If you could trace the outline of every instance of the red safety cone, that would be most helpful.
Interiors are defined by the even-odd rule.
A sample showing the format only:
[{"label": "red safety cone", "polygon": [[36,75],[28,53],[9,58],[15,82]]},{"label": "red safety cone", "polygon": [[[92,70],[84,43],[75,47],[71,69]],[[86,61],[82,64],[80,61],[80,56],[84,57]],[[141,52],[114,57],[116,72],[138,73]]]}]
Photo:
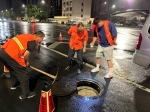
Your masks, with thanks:
[{"label": "red safety cone", "polygon": [[0,76],[3,77],[4,76],[8,78],[10,77],[9,71],[4,65],[4,71],[2,75]]},{"label": "red safety cone", "polygon": [[53,98],[52,94],[51,89],[48,91],[46,91],[42,90],[41,93],[40,104],[39,108],[39,112],[53,112],[55,109]]},{"label": "red safety cone", "polygon": [[9,72],[9,71],[4,65],[4,72]]},{"label": "red safety cone", "polygon": [[60,41],[62,41],[62,35],[60,31],[59,40]]}]

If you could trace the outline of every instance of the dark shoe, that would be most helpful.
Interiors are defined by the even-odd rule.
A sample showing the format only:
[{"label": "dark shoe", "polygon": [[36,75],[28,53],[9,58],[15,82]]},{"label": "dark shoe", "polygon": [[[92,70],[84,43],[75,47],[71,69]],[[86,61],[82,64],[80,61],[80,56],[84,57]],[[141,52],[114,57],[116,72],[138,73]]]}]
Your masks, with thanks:
[{"label": "dark shoe", "polygon": [[72,60],[68,62],[68,66],[64,69],[68,71],[72,68],[72,67]]},{"label": "dark shoe", "polygon": [[19,81],[18,83],[16,83],[13,87],[12,85],[10,89],[13,90],[18,89],[16,88],[20,87]]},{"label": "dark shoe", "polygon": [[28,96],[26,97],[25,97],[22,95],[19,96],[19,100],[20,98],[21,100],[34,97],[36,94],[35,92],[30,92]]}]

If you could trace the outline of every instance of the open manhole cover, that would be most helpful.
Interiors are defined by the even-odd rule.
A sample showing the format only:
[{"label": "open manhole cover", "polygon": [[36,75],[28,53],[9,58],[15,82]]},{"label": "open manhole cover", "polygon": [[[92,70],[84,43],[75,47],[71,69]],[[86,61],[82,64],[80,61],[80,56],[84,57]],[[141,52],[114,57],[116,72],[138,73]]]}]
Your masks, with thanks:
[{"label": "open manhole cover", "polygon": [[81,81],[77,81],[77,94],[80,96],[92,97],[101,95],[103,93],[104,89],[102,85],[98,83],[94,80],[79,80]]}]

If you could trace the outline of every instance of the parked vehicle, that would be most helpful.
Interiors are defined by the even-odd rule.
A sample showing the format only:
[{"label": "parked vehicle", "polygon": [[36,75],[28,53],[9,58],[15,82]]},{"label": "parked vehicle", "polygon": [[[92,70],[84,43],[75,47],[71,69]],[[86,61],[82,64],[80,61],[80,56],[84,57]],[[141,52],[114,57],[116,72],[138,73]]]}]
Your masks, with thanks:
[{"label": "parked vehicle", "polygon": [[6,22],[6,19],[4,18],[0,18],[0,22]]},{"label": "parked vehicle", "polygon": [[31,23],[34,23],[39,22],[39,19],[31,19]]},{"label": "parked vehicle", "polygon": [[123,24],[119,23],[115,23],[116,26],[123,26]]},{"label": "parked vehicle", "polygon": [[145,25],[143,24],[138,24],[138,27],[143,27]]},{"label": "parked vehicle", "polygon": [[67,24],[65,25],[73,25],[73,21],[69,21],[65,23]]},{"label": "parked vehicle", "polygon": [[128,10],[120,12],[115,13],[112,15],[117,16],[129,17],[133,16],[131,17],[135,16],[139,16],[139,15],[146,18],[146,21],[142,28],[141,33],[139,35],[138,40],[135,51],[133,55],[132,61],[135,63],[144,67],[147,68],[150,66],[150,11],[148,10],[137,10],[133,9],[135,10]]},{"label": "parked vehicle", "polygon": [[67,23],[66,21],[66,26],[69,27],[76,25],[78,23],[75,21],[68,21]]},{"label": "parked vehicle", "polygon": [[51,23],[57,23],[59,22],[55,19],[49,19],[47,20]]}]

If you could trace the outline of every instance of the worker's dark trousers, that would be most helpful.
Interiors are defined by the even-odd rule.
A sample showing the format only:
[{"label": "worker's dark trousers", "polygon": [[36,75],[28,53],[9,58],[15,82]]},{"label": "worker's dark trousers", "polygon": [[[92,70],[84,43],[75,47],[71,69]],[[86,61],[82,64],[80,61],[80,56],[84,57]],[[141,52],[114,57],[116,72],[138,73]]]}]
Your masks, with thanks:
[{"label": "worker's dark trousers", "polygon": [[0,59],[3,64],[7,67],[10,72],[10,77],[12,82],[12,86],[16,86],[16,85],[19,81],[20,85],[21,89],[22,89],[22,93],[21,95],[26,98],[28,96],[29,92],[29,77],[28,73],[27,68],[22,66],[19,64],[4,51],[4,49],[1,49],[0,52]]},{"label": "worker's dark trousers", "polygon": [[70,64],[74,56],[75,52],[77,52],[77,60],[78,66],[82,65],[82,59],[83,49],[76,50],[72,49],[69,48],[68,57],[68,64]]}]

